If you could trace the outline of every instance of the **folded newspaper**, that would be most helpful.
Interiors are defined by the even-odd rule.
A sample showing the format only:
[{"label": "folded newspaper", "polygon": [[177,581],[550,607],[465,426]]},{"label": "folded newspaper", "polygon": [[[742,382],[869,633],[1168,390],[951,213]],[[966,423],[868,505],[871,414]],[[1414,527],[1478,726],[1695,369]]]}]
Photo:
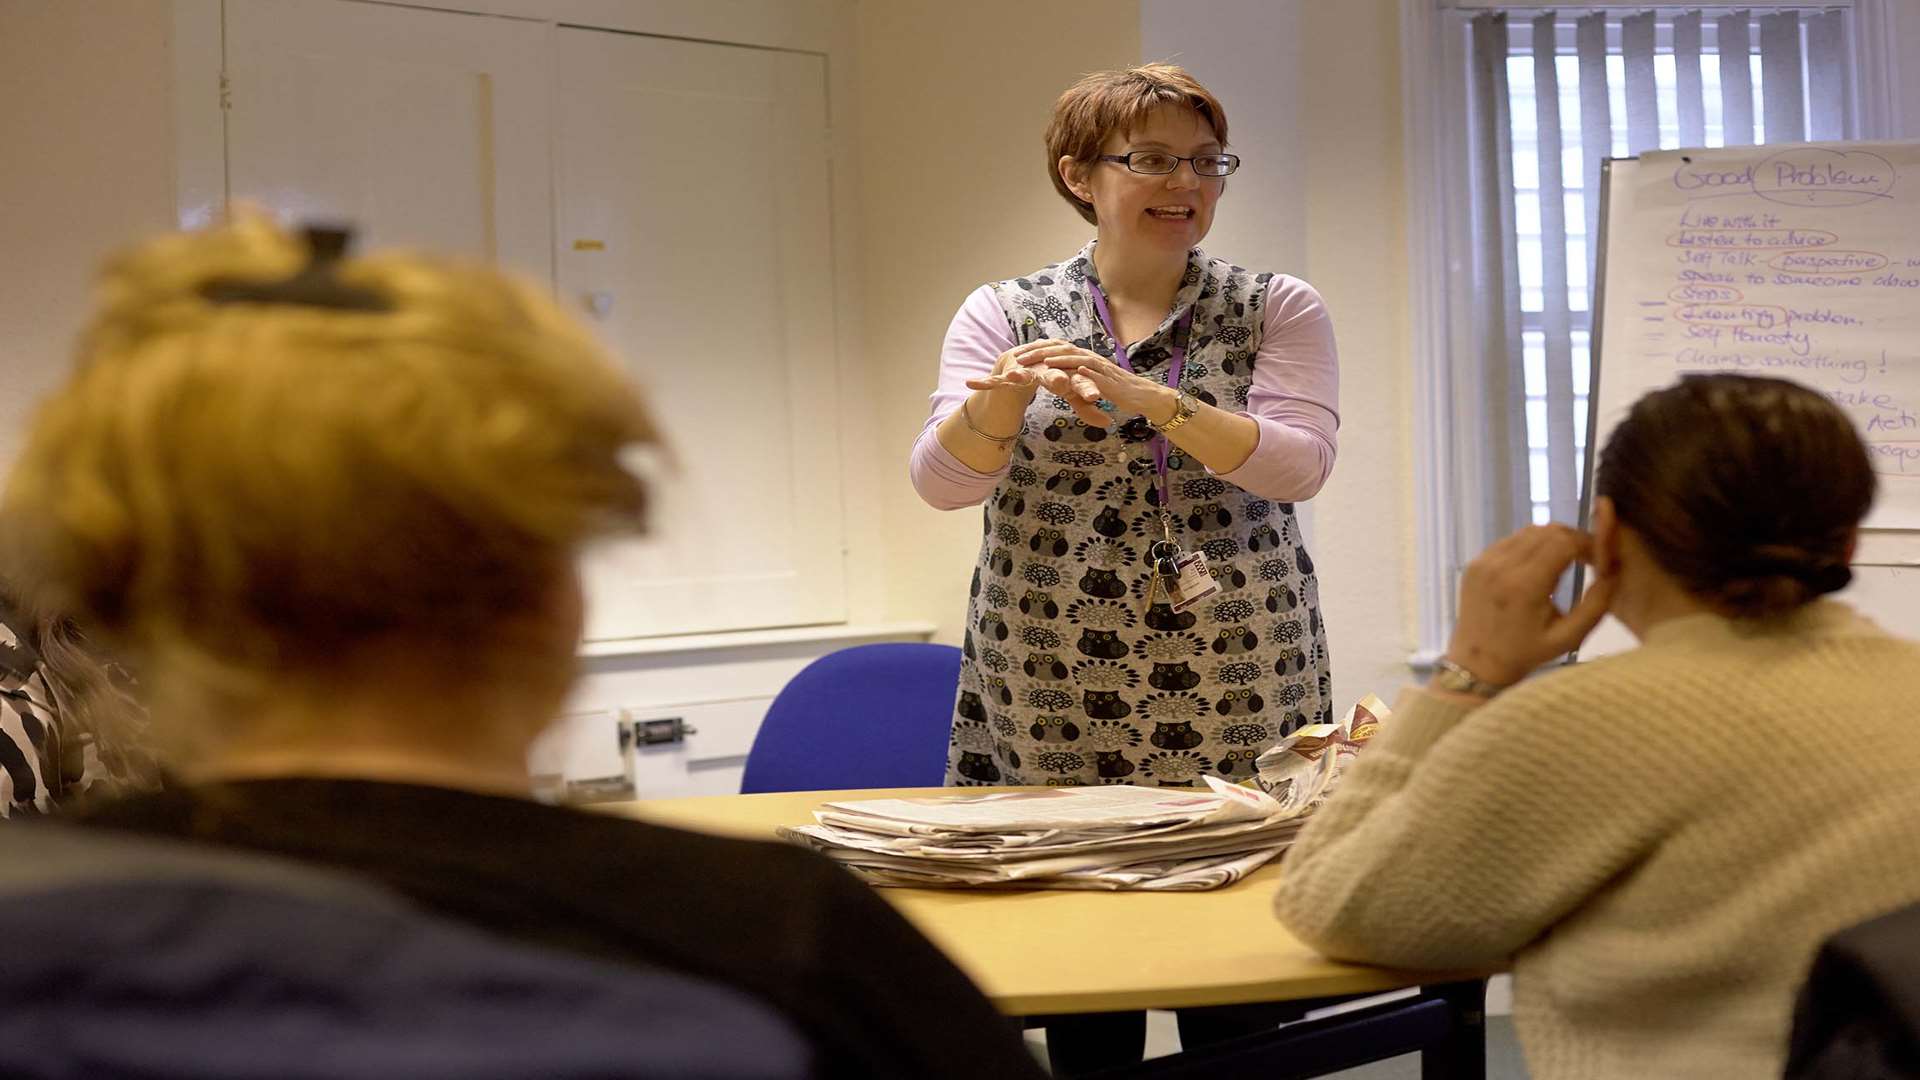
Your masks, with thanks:
[{"label": "folded newspaper", "polygon": [[815,825],[781,827],[781,836],[829,855],[872,884],[886,886],[1079,889],[1206,890],[1234,882],[1280,854],[1335,786],[1341,772],[1389,714],[1383,703],[1370,694],[1337,724],[1309,725],[1290,734],[1256,760],[1256,779],[1242,786],[1208,775],[1206,789],[1123,786],[1070,787],[825,803],[814,811]]}]

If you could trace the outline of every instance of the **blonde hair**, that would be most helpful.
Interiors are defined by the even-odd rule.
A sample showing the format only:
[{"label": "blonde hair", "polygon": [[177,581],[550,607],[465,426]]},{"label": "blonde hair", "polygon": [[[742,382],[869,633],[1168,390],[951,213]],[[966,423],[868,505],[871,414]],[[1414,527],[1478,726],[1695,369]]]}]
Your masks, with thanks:
[{"label": "blonde hair", "polygon": [[1060,174],[1058,163],[1063,156],[1085,166],[1096,159],[1107,139],[1116,132],[1130,133],[1142,126],[1155,110],[1169,106],[1190,108],[1208,122],[1223,149],[1228,144],[1227,120],[1223,104],[1181,66],[1157,62],[1122,70],[1099,71],[1084,76],[1057,99],[1045,135],[1047,172],[1057,192],[1090,224],[1098,224],[1094,206],[1074,193]]},{"label": "blonde hair", "polygon": [[282,281],[309,264],[306,243],[251,215],[209,232],[163,236],[110,262],[70,380],[41,405],[0,504],[0,534],[23,579],[47,588],[52,604],[116,639],[137,661],[148,689],[178,707],[234,708],[296,679],[318,686],[382,654],[490,680],[513,670],[523,644],[502,628],[550,607],[580,545],[602,531],[640,527],[646,488],[619,460],[623,448],[656,440],[642,397],[580,328],[539,291],[487,268],[389,252],[331,264],[338,283],[377,295],[387,310],[339,310],[294,303],[214,302],[207,295],[225,285]]}]

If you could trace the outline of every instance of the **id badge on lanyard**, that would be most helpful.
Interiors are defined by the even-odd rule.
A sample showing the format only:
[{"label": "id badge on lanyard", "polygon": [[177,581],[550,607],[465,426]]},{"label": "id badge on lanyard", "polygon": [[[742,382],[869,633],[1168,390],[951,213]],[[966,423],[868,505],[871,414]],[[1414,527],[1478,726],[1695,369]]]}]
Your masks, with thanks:
[{"label": "id badge on lanyard", "polygon": [[[1172,610],[1179,613],[1221,590],[1210,571],[1204,551],[1187,552],[1172,538],[1168,457],[1170,450],[1166,435],[1156,433],[1149,442],[1154,462],[1162,537],[1151,544],[1148,552],[1152,572],[1145,602],[1150,608],[1159,593],[1164,592]],[[1113,323],[1104,294],[1095,281],[1088,282],[1094,308],[1113,347],[1115,363],[1136,374]],[[1168,372],[1168,385],[1178,390],[1194,313],[1190,305],[1176,324]]]}]

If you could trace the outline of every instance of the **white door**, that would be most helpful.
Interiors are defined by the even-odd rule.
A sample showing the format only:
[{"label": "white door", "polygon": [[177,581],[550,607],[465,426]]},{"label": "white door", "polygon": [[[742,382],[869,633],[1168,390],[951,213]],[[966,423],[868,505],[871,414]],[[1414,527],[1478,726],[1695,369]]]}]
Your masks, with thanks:
[{"label": "white door", "polygon": [[246,0],[225,5],[225,68],[228,81],[227,162],[230,198],[266,207],[285,220],[344,219],[360,226],[362,247],[407,245],[495,261],[550,285],[552,278],[550,134],[551,28],[543,23],[337,0]]},{"label": "white door", "polygon": [[845,611],[824,59],[816,55],[560,27],[555,33],[558,60],[555,152],[557,280],[561,298],[590,317],[649,392],[678,464],[657,488],[652,538],[608,544],[588,561],[590,640],[841,621]]}]

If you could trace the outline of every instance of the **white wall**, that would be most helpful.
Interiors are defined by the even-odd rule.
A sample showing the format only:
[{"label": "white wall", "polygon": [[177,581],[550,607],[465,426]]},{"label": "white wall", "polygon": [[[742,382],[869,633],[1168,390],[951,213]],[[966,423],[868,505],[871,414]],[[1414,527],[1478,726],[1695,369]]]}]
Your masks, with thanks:
[{"label": "white wall", "polygon": [[1341,364],[1340,450],[1332,479],[1311,504],[1311,544],[1329,636],[1336,711],[1371,691],[1389,699],[1409,678],[1407,659],[1414,646],[1414,511],[1411,484],[1411,410],[1397,6],[1392,0],[1141,0],[1142,58],[1181,62],[1224,101],[1233,148],[1247,160],[1224,199],[1206,248],[1243,264],[1303,276],[1321,292],[1333,317]]},{"label": "white wall", "polygon": [[1307,164],[1304,117],[1296,107],[1303,89],[1299,4],[1288,0],[1141,0],[1140,60],[1173,62],[1186,68],[1220,99],[1227,112],[1231,149],[1243,159],[1242,169],[1229,181],[1204,248],[1211,254],[1250,268],[1293,273],[1307,264]]},{"label": "white wall", "polygon": [[12,459],[34,401],[62,375],[87,302],[88,286],[103,256],[131,240],[171,226],[174,199],[170,88],[170,6],[150,0],[90,0],[82,4],[39,0],[0,0],[0,463]]},{"label": "white wall", "polygon": [[[1176,63],[1186,68],[1222,102],[1227,115],[1231,147],[1243,160],[1242,170],[1229,182],[1204,248],[1208,253],[1243,266],[1306,277],[1307,245],[1305,118],[1297,109],[1275,105],[1299,100],[1303,87],[1298,9],[1292,2],[1268,3],[1261,0],[1205,0],[1200,4],[1160,0],[1143,0],[1141,7],[1141,61]],[[1310,551],[1318,554],[1314,501],[1295,506]]]},{"label": "white wall", "polygon": [[936,511],[922,503],[907,481],[907,453],[927,414],[944,331],[965,295],[982,283],[1016,276],[1074,254],[1093,232],[1055,193],[1048,178],[1041,135],[1057,95],[1086,71],[1134,65],[1140,56],[1138,6],[1130,0],[981,0],[961,5],[925,0],[863,0],[858,7],[858,40],[864,332],[868,371],[876,402],[872,427],[887,542],[887,618],[934,622],[937,640],[960,643],[968,582],[980,540],[980,510]]}]

